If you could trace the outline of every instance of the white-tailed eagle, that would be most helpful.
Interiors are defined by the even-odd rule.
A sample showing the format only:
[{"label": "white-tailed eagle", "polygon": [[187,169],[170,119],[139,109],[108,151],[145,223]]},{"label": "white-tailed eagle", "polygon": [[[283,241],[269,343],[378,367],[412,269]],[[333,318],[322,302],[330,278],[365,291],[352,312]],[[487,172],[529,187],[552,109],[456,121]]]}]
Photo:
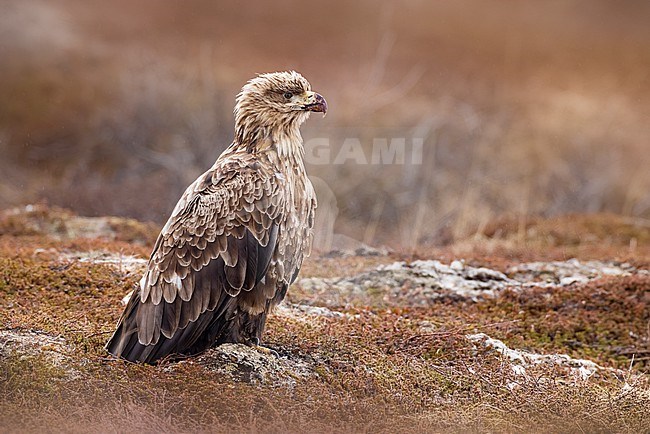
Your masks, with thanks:
[{"label": "white-tailed eagle", "polygon": [[219,344],[229,342],[259,345],[269,310],[282,301],[290,284],[296,279],[304,257],[309,254],[316,203],[315,193],[305,171],[303,145],[299,128],[312,112],[326,112],[327,104],[322,96],[312,91],[309,82],[296,71],[263,74],[252,79],[243,87],[236,100],[234,141],[222,154],[212,167],[187,188],[158,237],[139,287],[133,293],[106,348],[113,355],[132,361],[152,363],[171,354],[192,355]]}]

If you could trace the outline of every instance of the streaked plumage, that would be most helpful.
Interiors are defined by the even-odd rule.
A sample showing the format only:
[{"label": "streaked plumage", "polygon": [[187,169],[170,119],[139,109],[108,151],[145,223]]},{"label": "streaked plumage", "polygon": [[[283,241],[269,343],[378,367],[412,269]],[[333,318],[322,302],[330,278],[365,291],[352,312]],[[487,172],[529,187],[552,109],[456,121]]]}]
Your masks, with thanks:
[{"label": "streaked plumage", "polygon": [[305,171],[303,156],[304,152],[299,128],[312,111],[325,112],[328,106],[321,96],[311,91],[310,84],[299,74],[293,71],[260,75],[247,83],[238,96],[235,111],[235,139],[212,167],[187,188],[158,237],[140,285],[131,298],[107,347],[110,353],[132,361],[153,362],[171,354],[194,354],[224,342],[259,343],[269,310],[282,301],[290,284],[296,279],[304,257],[309,254],[316,201],[314,191]]}]

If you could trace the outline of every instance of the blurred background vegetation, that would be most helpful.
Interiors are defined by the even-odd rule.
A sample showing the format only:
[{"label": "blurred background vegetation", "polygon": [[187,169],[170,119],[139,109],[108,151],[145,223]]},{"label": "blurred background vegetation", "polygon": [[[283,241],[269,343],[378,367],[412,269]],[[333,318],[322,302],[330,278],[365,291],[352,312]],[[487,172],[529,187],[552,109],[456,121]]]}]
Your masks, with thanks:
[{"label": "blurred background vegetation", "polygon": [[[366,243],[404,249],[449,243],[457,238],[480,234],[498,218],[522,223],[532,216],[552,216],[570,213],[609,212],[640,219],[650,218],[650,2],[642,1],[571,0],[538,2],[500,0],[424,1],[276,1],[272,2],[196,1],[0,0],[0,208],[36,202],[66,207],[85,215],[119,215],[163,223],[184,188],[211,164],[232,139],[234,97],[244,82],[259,72],[292,69],[300,71],[329,102],[330,112],[325,119],[313,119],[302,128],[304,138],[329,138],[333,155],[346,138],[355,138],[370,148],[374,138],[424,138],[423,165],[314,165],[310,168],[321,197],[321,218],[334,223],[334,231]],[[331,247],[331,237],[324,237],[320,247]]]}]

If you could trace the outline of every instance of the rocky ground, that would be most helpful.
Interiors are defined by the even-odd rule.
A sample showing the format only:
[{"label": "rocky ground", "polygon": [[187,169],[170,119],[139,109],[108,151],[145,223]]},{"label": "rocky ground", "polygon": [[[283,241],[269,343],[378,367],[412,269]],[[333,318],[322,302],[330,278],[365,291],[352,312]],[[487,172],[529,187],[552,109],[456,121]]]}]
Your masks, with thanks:
[{"label": "rocky ground", "polygon": [[316,254],[309,259],[285,302],[269,320],[265,344],[276,353],[269,355],[241,345],[223,345],[194,358],[152,366],[134,365],[111,359],[102,349],[123,307],[121,301],[136,284],[158,229],[154,226],[117,218],[83,218],[61,210],[35,206],[0,213],[0,430],[87,432],[91,431],[194,432],[198,431],[337,432],[499,431],[645,432],[650,425],[650,226],[648,222],[601,215],[531,221],[522,233],[521,226],[499,221],[480,236],[442,248],[425,249],[408,255],[370,249]]}]

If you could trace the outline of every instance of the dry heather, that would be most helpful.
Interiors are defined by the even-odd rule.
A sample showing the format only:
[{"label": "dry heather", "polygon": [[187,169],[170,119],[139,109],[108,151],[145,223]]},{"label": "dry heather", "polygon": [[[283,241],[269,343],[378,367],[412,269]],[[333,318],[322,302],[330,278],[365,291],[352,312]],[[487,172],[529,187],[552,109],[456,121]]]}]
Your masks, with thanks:
[{"label": "dry heather", "polygon": [[[476,241],[475,254],[465,245],[419,253],[419,258],[394,254],[362,256],[341,252],[312,256],[284,306],[270,318],[265,343],[279,354],[269,357],[241,346],[224,346],[194,358],[152,366],[128,364],[108,358],[102,348],[122,309],[120,301],[135,284],[148,248],[136,242],[152,243],[149,227],[114,219],[111,230],[91,233],[91,237],[61,236],[61,229],[80,219],[65,211],[40,208],[25,212],[4,212],[0,221],[0,429],[25,431],[110,432],[138,431],[145,432],[432,432],[481,431],[508,432],[643,432],[650,425],[650,308],[650,280],[647,244],[630,253],[629,240],[605,242],[612,230],[623,234],[627,227],[614,225],[611,216],[583,216],[572,219],[571,232],[594,242],[581,247],[576,260],[566,261],[575,244],[564,245],[558,235],[551,247],[544,236],[537,240],[528,231],[529,250],[506,239],[507,225],[502,226],[502,239]],[[469,284],[487,291],[466,296],[452,289]],[[638,229],[637,239],[647,239],[648,229]],[[537,221],[540,230],[553,222]]]}]

